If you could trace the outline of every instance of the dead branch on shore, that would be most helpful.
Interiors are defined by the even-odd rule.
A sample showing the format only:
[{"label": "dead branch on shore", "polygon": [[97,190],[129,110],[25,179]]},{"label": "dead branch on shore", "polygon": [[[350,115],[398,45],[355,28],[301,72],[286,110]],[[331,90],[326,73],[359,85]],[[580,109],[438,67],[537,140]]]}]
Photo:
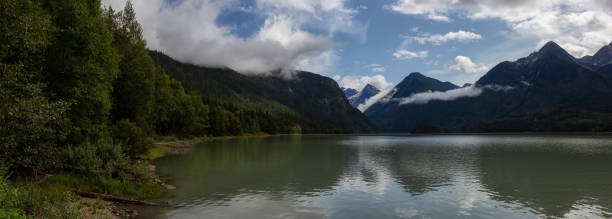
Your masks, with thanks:
[{"label": "dead branch on shore", "polygon": [[102,199],[108,201],[125,204],[139,205],[148,206],[171,206],[171,204],[169,203],[163,203],[144,201],[125,198],[106,194],[92,192],[88,192],[77,190],[76,193],[77,194],[83,197],[92,198],[97,198]]}]

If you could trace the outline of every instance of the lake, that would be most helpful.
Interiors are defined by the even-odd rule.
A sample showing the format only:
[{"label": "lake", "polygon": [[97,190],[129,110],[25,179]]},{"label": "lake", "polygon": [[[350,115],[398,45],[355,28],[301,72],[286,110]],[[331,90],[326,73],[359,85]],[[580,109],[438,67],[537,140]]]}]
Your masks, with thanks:
[{"label": "lake", "polygon": [[188,153],[161,158],[155,162],[158,173],[178,188],[168,193],[161,201],[171,200],[177,206],[169,207],[153,207],[141,209],[140,214],[147,218],[534,218],[612,218],[612,135],[565,135],[309,135],[242,138],[208,141],[199,145]]}]

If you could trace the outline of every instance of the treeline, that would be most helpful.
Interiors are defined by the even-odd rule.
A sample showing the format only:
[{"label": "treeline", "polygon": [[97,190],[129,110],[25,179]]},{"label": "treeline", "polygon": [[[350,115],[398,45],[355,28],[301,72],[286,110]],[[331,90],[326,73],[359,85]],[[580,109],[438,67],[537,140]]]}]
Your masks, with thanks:
[{"label": "treeline", "polygon": [[[49,207],[50,200],[33,198],[46,196],[30,188],[26,189],[11,186],[5,179],[37,179],[48,173],[57,174],[66,183],[78,186],[84,182],[101,186],[105,189],[133,195],[144,194],[140,190],[148,188],[152,176],[141,156],[148,151],[157,136],[220,136],[250,133],[278,133],[301,132],[300,127],[287,120],[259,110],[250,110],[203,99],[200,94],[186,90],[161,67],[154,66],[130,1],[121,11],[101,7],[100,0],[61,1],[53,0],[1,0],[0,5],[0,217],[34,216],[65,217],[61,212],[76,212],[60,208]],[[56,216],[48,216],[50,210]]]},{"label": "treeline", "polygon": [[[264,132],[277,132],[328,133],[347,133],[372,132],[376,130],[362,113],[350,106],[337,84],[333,79],[312,73],[299,71],[295,72],[294,78],[290,80],[282,77],[270,77],[248,76],[226,68],[220,68],[204,67],[178,61],[158,51],[151,51],[150,55],[158,66],[163,66],[173,77],[182,82],[185,88],[198,91],[205,99],[205,103],[211,106],[219,103],[227,105],[226,109],[237,115],[239,111],[251,113],[267,118],[266,123],[272,124],[272,130],[266,129],[260,124]],[[243,130],[253,126],[246,125],[261,120],[254,119],[250,122],[242,123]]]},{"label": "treeline", "polygon": [[612,106],[594,108],[590,108],[572,105],[565,105],[549,109],[542,110],[531,113],[519,118],[501,119],[481,122],[477,124],[473,131],[478,132],[608,132],[612,131]]},{"label": "treeline", "polygon": [[[264,98],[260,96],[252,99],[241,94],[230,88],[226,87],[224,83],[230,83],[232,87],[247,90],[250,94],[262,92],[267,88],[250,84],[258,78],[243,75],[229,69],[219,68],[209,68],[181,63],[158,51],[150,51],[149,54],[160,68],[165,68],[170,75],[183,82],[183,86],[192,92],[196,91],[201,95],[204,102],[210,108],[209,115],[210,129],[206,130],[207,134],[215,136],[232,135],[238,135],[246,133],[261,133],[276,134],[299,133],[303,131],[301,122],[302,118],[290,108],[275,101]],[[265,80],[275,80],[270,77]],[[268,97],[273,95],[262,95]]]},{"label": "treeline", "polygon": [[111,8],[102,8],[99,0],[67,1],[45,0],[2,0],[0,7],[0,168],[13,175],[33,175],[52,172],[66,172],[105,179],[118,179],[128,181],[147,180],[144,163],[137,158],[149,149],[155,136],[213,136],[236,135],[247,133],[279,133],[300,132],[300,128],[291,122],[262,111],[240,109],[234,106],[205,100],[198,93],[187,91],[161,67],[157,67],[149,56],[141,27],[136,20],[134,10],[129,0],[122,11],[116,11]]},{"label": "treeline", "polygon": [[295,124],[294,121],[276,116],[272,113],[260,110],[247,110],[232,104],[222,103],[215,101],[204,99],[204,102],[210,107],[209,118],[210,127],[215,127],[210,129],[205,133],[214,136],[236,135],[261,133],[274,134],[301,133],[301,129],[300,126]]}]

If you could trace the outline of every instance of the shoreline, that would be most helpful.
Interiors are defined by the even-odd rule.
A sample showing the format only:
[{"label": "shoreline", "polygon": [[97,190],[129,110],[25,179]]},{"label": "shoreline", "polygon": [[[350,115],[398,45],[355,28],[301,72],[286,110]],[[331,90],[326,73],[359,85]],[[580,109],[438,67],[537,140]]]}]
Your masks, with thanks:
[{"label": "shoreline", "polygon": [[[196,145],[206,141],[221,140],[226,140],[238,138],[268,137],[276,136],[291,135],[297,135],[295,134],[279,134],[275,135],[267,134],[245,134],[247,135],[231,136],[203,137],[197,137],[175,140],[168,141],[160,140],[153,142],[153,147],[148,150],[148,152],[140,157],[141,159],[146,160],[150,162],[163,157],[174,154],[173,150],[177,149],[179,150],[183,150],[192,148]],[[304,135],[302,134],[296,134],[299,135]]]},{"label": "shoreline", "polygon": [[[267,135],[250,135],[232,136],[210,137],[200,137],[168,141],[158,141],[152,144],[155,146],[150,149],[150,153],[146,154],[148,165],[150,166],[150,170],[155,176],[154,181],[165,188],[168,191],[176,189],[176,187],[168,184],[159,178],[162,178],[156,171],[156,167],[152,162],[163,157],[186,153],[200,143],[208,141],[223,140],[228,140],[240,138],[260,138],[279,136],[339,136],[337,135],[351,136],[414,136],[412,137],[427,136],[480,135],[486,136],[491,135],[505,135],[509,136],[528,135],[589,135],[597,136],[612,135],[612,132],[505,132],[503,133],[420,133],[416,134],[410,133],[365,133],[343,134],[289,134]],[[142,205],[133,205],[129,206],[124,206],[127,208],[119,208],[136,212]]]}]

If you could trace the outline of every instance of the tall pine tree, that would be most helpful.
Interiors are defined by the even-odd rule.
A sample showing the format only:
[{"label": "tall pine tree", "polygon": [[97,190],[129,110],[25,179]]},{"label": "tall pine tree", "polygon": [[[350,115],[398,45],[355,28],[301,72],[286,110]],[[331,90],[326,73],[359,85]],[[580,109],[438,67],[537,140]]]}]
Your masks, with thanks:
[{"label": "tall pine tree", "polygon": [[113,41],[112,45],[117,49],[120,57],[118,78],[113,83],[114,90],[113,95],[113,119],[116,121],[123,119],[127,119],[138,124],[142,128],[149,129],[150,124],[147,123],[147,118],[153,111],[153,91],[154,87],[153,76],[155,66],[149,55],[146,46],[146,42],[142,36],[142,29],[136,18],[135,14],[131,1],[127,1],[126,5],[123,11],[119,12],[115,12],[110,8],[104,12],[105,21],[113,34]]}]

